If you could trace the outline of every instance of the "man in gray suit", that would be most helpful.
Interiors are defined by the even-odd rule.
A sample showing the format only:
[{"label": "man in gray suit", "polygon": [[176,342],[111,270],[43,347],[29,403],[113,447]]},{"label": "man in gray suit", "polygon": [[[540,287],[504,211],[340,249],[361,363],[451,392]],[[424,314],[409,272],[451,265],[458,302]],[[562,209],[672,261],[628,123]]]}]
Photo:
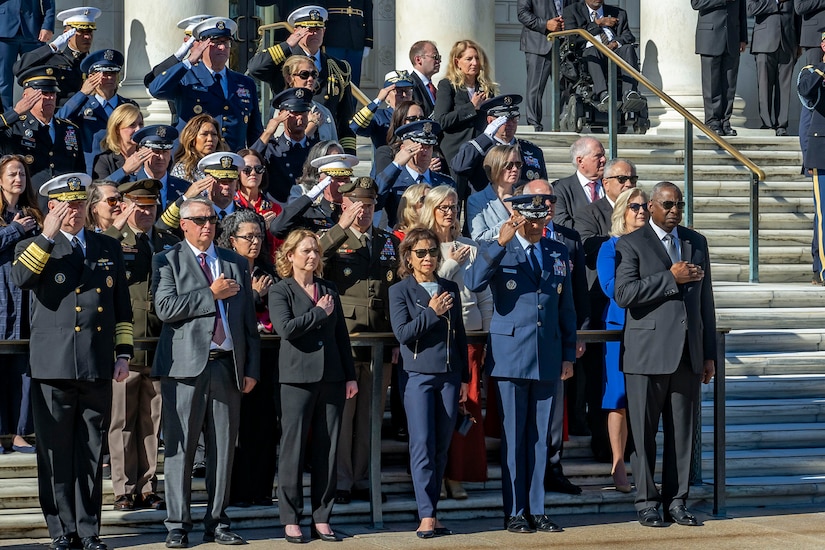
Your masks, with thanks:
[{"label": "man in gray suit", "polygon": [[225,510],[228,502],[234,447],[238,431],[241,395],[252,390],[259,377],[259,342],[248,262],[232,251],[218,248],[213,245],[217,218],[210,200],[198,197],[185,201],[180,209],[180,225],[185,240],[153,257],[152,293],[158,318],[163,322],[152,373],[160,378],[163,403],[163,428],[165,444],[165,492],[168,513],[165,523],[169,533],[165,542],[168,548],[184,548],[188,546],[188,533],[192,527],[190,507],[191,495],[191,473],[199,435],[203,428],[206,445],[208,502],[204,522],[204,541],[222,544],[244,544],[244,539],[229,530],[230,522]]},{"label": "man in gray suit", "polygon": [[695,53],[701,56],[702,90],[704,104],[705,124],[721,136],[736,136],[737,132],[731,127],[730,122],[737,81],[740,53],[744,52],[747,42],[747,29],[745,0],[691,0],[691,7],[699,12],[697,23],[695,43]]},{"label": "man in gray suit", "polygon": [[607,158],[602,144],[596,139],[592,137],[581,137],[571,145],[570,152],[572,164],[576,167],[576,171],[573,175],[557,180],[553,184],[557,198],[556,211],[554,222],[576,230],[574,214],[589,203],[595,202],[605,195],[602,183],[602,179]]},{"label": "man in gray suit", "polygon": [[756,60],[759,111],[762,122],[762,128],[774,128],[777,136],[787,136],[788,115],[793,69],[795,64],[799,33],[800,19],[794,12],[791,0],[747,0],[747,15],[756,17],[751,42],[751,52]]},{"label": "man in gray suit", "polygon": [[544,92],[551,70],[551,62],[552,42],[547,40],[546,35],[551,32],[564,30],[564,22],[562,18],[562,11],[569,0],[517,0],[517,17],[523,26],[520,39],[520,50],[525,53],[527,77],[526,90],[527,118],[528,124],[532,125],[536,131],[543,131],[542,120],[542,100]]},{"label": "man in gray suit", "polygon": [[[699,522],[686,508],[692,459],[692,441],[700,399],[700,382],[709,383],[715,373],[716,353],[715,317],[707,242],[702,235],[679,225],[684,207],[682,193],[674,183],[661,182],[654,186],[648,205],[651,220],[643,228],[619,238],[616,247],[615,299],[618,305],[626,309],[622,370],[625,374],[629,416],[635,447],[631,460],[637,491],[635,506],[641,525],[652,527],[665,526],[658,509],[663,503],[666,511],[664,520],[695,527]],[[658,492],[653,478],[656,459],[656,439],[660,418],[664,427],[662,490]]]}]

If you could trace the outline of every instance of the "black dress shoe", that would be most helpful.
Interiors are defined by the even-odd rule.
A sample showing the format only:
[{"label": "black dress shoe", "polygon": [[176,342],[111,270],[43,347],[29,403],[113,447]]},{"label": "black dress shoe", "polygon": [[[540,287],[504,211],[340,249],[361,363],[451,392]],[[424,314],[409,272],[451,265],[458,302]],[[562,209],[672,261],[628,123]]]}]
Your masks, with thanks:
[{"label": "black dress shoe", "polygon": [[562,532],[563,530],[560,526],[555,523],[546,515],[532,515],[530,518],[533,526],[537,531],[548,532]]},{"label": "black dress shoe", "polygon": [[130,511],[135,509],[135,504],[133,495],[129,494],[117,496],[112,508],[116,511]]},{"label": "black dress shoe", "polygon": [[333,532],[327,533],[323,533],[317,530],[314,524],[311,527],[311,539],[318,539],[325,542],[339,542],[342,540]]},{"label": "black dress shoe", "polygon": [[206,465],[203,463],[197,463],[193,466],[192,477],[195,478],[206,478]]},{"label": "black dress shoe", "polygon": [[649,527],[664,527],[665,525],[658,511],[654,506],[643,510],[638,511],[638,518],[641,525]]},{"label": "black dress shoe", "polygon": [[53,539],[49,547],[54,550],[70,550],[72,547],[71,542],[68,536],[62,535]]},{"label": "black dress shoe", "polygon": [[781,127],[777,127],[775,132],[776,136],[782,137],[787,136],[788,136],[788,132],[786,128]]},{"label": "black dress shoe", "polygon": [[727,136],[737,136],[738,134],[736,130],[729,126],[725,126],[723,127],[724,135]]},{"label": "black dress shoe", "polygon": [[555,492],[574,495],[578,495],[582,493],[582,489],[574,484],[563,474],[558,474],[553,475],[552,474],[545,477],[545,489],[550,492]]},{"label": "black dress shoe", "polygon": [[665,519],[668,519],[680,525],[689,526],[698,526],[699,524],[695,516],[688,511],[685,505],[678,505],[668,510]]},{"label": "black dress shoe", "polygon": [[335,496],[334,500],[335,504],[347,504],[351,503],[352,497],[350,491],[344,490],[337,490]]},{"label": "black dress shoe", "polygon": [[102,542],[98,536],[89,536],[81,539],[82,545],[83,550],[107,550],[108,546]]},{"label": "black dress shoe", "polygon": [[434,538],[435,534],[435,530],[427,530],[421,531],[417,530],[415,535],[419,538],[424,539]]},{"label": "black dress shoe", "polygon": [[289,535],[285,529],[284,536],[285,540],[289,543],[297,544],[301,544],[310,542],[303,537],[303,531],[298,535]]},{"label": "black dress shoe", "polygon": [[215,529],[214,533],[205,532],[203,536],[203,542],[215,542],[224,545],[239,545],[246,544],[246,542],[241,536],[226,529]]},{"label": "black dress shoe", "polygon": [[537,531],[530,524],[527,520],[524,515],[519,515],[515,516],[512,516],[507,523],[507,531],[514,533],[534,533]]},{"label": "black dress shoe", "polygon": [[188,548],[188,536],[187,532],[183,529],[172,529],[168,534],[166,538],[165,544],[167,548]]},{"label": "black dress shoe", "polygon": [[454,532],[449,529],[445,527],[437,527],[433,529],[436,536],[449,536],[454,534]]}]

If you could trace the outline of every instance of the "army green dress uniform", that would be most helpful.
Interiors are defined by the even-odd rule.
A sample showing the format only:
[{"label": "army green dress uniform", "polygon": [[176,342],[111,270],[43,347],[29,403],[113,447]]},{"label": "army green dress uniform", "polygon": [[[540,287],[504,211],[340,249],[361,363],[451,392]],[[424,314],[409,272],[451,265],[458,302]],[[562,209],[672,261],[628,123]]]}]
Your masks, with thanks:
[{"label": "army green dress uniform", "polygon": [[[156,493],[157,478],[156,473],[161,411],[160,381],[150,377],[153,355],[151,351],[136,351],[129,365],[130,373],[124,383],[113,382],[112,416],[108,433],[113,491],[116,497],[115,509],[149,508],[160,509],[164,507],[163,501]],[[103,233],[119,240],[123,253],[134,321],[134,337],[159,337],[161,324],[155,313],[150,291],[151,262],[154,253],[169,249],[180,240],[168,231],[153,229],[150,235],[134,230],[128,223],[121,231],[113,226]],[[159,180],[145,179],[120,185],[118,189],[123,196],[139,205],[157,204],[161,185]]]},{"label": "army green dress uniform", "polygon": [[[82,229],[78,234],[81,244],[74,246],[65,233],[58,233],[53,241],[42,235],[17,243],[11,281],[32,293],[30,364],[32,406],[37,446],[39,501],[52,538],[96,538],[99,533],[102,493],[101,471],[102,447],[110,417],[115,357],[131,357],[133,353],[132,315],[124,261],[119,243],[110,237]],[[86,200],[85,186],[92,180],[87,174],[77,173],[54,178],[39,190],[51,199],[66,202]]]},{"label": "army green dress uniform", "polygon": [[[325,258],[324,277],[335,284],[339,292],[344,315],[349,332],[392,332],[389,314],[388,288],[397,281],[399,239],[392,234],[376,227],[371,227],[367,245],[354,226],[343,230],[340,225],[334,225],[320,239]],[[368,484],[371,414],[372,380],[369,348],[352,348],[359,391],[357,396],[345,403],[338,449],[338,487],[340,501],[346,502],[348,491],[359,497],[365,494]],[[377,186],[372,178],[358,178],[338,190],[353,201],[376,202]],[[391,373],[390,354],[391,350],[387,348],[383,368],[384,391],[381,396],[382,408]]]}]

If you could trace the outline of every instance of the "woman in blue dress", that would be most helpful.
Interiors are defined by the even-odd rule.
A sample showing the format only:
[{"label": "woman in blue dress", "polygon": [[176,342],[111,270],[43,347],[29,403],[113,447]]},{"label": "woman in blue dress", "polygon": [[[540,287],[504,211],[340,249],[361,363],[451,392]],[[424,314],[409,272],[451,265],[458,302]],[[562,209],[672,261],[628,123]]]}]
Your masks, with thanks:
[{"label": "woman in blue dress", "polygon": [[[614,297],[616,242],[622,236],[644,226],[649,220],[647,195],[640,188],[632,188],[624,191],[617,197],[611,219],[611,238],[602,244],[597,259],[597,270],[601,288],[610,301],[604,316],[606,330],[623,330],[626,311],[616,304]],[[627,476],[624,455],[628,432],[627,423],[627,402],[624,375],[620,367],[620,341],[605,343],[604,382],[602,408],[608,411],[608,432],[613,457],[612,474],[616,489],[626,493],[632,491]]]}]

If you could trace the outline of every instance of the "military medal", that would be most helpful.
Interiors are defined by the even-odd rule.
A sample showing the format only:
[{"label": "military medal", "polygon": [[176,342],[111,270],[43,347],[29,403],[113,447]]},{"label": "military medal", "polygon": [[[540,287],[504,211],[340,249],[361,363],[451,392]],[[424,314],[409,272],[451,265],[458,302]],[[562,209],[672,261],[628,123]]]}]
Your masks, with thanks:
[{"label": "military medal", "polygon": [[34,157],[31,155],[26,155],[24,158],[25,162],[28,164],[33,164],[34,160]]},{"label": "military medal", "polygon": [[30,129],[26,129],[24,133],[25,137],[30,138],[34,137],[33,136],[33,131]]},{"label": "military medal", "polygon": [[392,282],[393,278],[394,278],[393,271],[389,270],[386,275],[386,279],[388,282]]},{"label": "military medal", "polygon": [[196,114],[201,114],[203,110],[202,106],[200,105],[195,105],[193,108],[193,112]]},{"label": "military medal", "polygon": [[113,286],[113,277],[111,276],[107,276],[106,281],[107,287],[112,288]]},{"label": "military medal", "polygon": [[560,295],[562,292],[563,286],[562,288],[562,283],[559,283],[557,286],[557,293]]},{"label": "military medal", "polygon": [[566,276],[567,270],[566,263],[561,260],[560,258],[556,258],[554,262],[554,266],[553,267],[555,275],[563,277]]},{"label": "military medal", "polygon": [[507,281],[505,285],[508,290],[515,290],[517,286],[515,280],[511,279]]},{"label": "military medal", "polygon": [[54,278],[55,282],[59,284],[61,284],[65,282],[66,278],[64,274],[62,273],[57,273]]}]

